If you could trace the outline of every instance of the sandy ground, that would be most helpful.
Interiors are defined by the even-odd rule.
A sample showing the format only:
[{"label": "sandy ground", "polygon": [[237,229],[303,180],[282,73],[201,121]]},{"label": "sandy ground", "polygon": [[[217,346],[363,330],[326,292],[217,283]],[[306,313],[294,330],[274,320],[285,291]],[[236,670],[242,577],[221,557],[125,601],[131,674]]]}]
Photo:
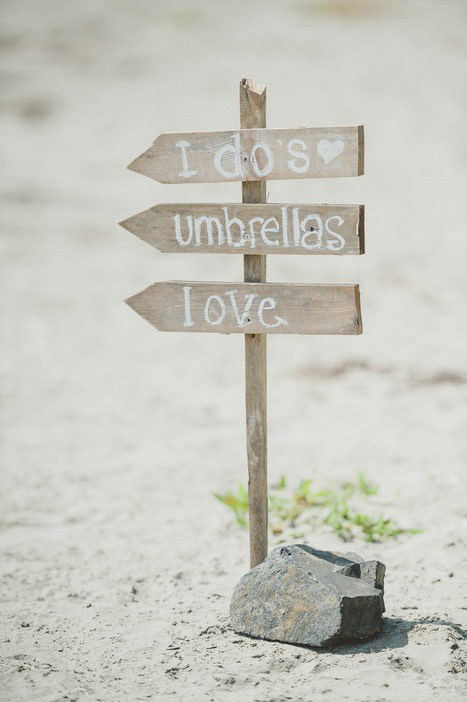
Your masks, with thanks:
[{"label": "sandy ground", "polygon": [[[261,702],[347,700],[362,702],[461,700],[467,691],[465,536],[466,378],[466,113],[467,5],[464,0],[413,2],[272,0],[197,2],[145,0],[2,0],[1,132],[2,185],[1,364],[2,425],[1,534],[2,561],[1,698],[10,702],[165,699]],[[243,388],[243,341],[242,336],[161,334],[135,315],[121,301],[158,279],[241,280],[240,257],[160,255],[115,223],[158,202],[239,201],[239,184],[163,186],[124,169],[162,131],[229,129],[238,125],[238,81],[245,75],[268,85],[268,124],[272,127],[366,124],[366,174],[364,178],[270,183],[270,201],[366,203],[368,253],[362,257],[270,257],[269,281],[356,283],[361,284],[364,333],[361,337],[274,337],[269,340],[269,460],[271,481],[284,473],[291,483],[310,476],[318,484],[354,477],[360,469],[380,486],[380,510],[403,525],[424,531],[382,544],[351,543],[351,549],[387,563],[386,619],[381,635],[371,642],[322,651],[241,638],[229,628],[228,605],[235,583],[247,569],[248,539],[213,495],[246,481]],[[347,548],[324,526],[305,540],[320,548]]]}]

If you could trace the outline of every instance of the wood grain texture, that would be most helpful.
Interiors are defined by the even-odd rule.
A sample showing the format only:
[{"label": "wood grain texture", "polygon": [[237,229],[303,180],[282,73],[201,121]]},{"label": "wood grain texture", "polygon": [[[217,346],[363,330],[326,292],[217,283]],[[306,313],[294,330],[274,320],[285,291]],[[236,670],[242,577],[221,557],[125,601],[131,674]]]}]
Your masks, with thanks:
[{"label": "wood grain texture", "polygon": [[[243,254],[359,255],[364,253],[364,207],[360,205],[327,205],[271,203],[267,204],[249,204],[228,203],[180,204],[160,204],[144,211],[120,223],[125,229],[162,252],[179,253],[220,253]],[[253,186],[264,188],[265,181],[242,184],[244,192],[247,185],[250,199]]]},{"label": "wood grain texture", "polygon": [[[267,434],[267,336],[263,334],[245,334],[245,391],[246,413],[246,434],[248,470],[249,522],[250,569],[264,561],[268,554]],[[266,87],[254,84],[251,80],[243,79],[240,83],[240,125],[242,129],[266,128]],[[266,256],[258,253],[244,255],[244,280],[248,283],[266,283]],[[266,198],[266,180],[242,182],[242,200],[245,206],[265,208]]]},{"label": "wood grain texture", "polygon": [[364,174],[364,135],[362,126],[283,129],[266,129],[252,128],[228,131],[183,133],[165,133],[158,136],[150,148],[131,163],[127,168],[164,183],[247,181],[356,176]]},{"label": "wood grain texture", "polygon": [[162,331],[259,334],[304,334],[349,335],[361,334],[362,329],[358,285],[335,285],[251,283],[196,282],[167,281],[155,283],[126,301],[137,313],[158,329]]}]

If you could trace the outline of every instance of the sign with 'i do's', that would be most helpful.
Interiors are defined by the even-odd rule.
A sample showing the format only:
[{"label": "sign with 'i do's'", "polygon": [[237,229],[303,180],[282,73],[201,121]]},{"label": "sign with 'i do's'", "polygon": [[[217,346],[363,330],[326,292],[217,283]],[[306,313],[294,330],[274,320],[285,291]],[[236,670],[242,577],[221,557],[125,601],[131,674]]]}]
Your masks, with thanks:
[{"label": "sign with 'i do's'", "polygon": [[350,127],[286,129],[245,129],[232,132],[225,131],[200,133],[171,133],[161,134],[149,149],[131,163],[129,168],[163,183],[240,181],[272,180],[298,178],[357,176],[363,174],[363,126]]}]

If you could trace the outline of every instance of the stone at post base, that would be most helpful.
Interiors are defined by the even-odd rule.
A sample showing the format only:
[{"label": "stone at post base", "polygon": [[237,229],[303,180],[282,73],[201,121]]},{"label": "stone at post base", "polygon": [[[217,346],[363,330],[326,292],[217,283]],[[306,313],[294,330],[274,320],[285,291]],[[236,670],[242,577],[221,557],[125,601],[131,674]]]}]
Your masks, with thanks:
[{"label": "stone at post base", "polygon": [[345,555],[317,550],[305,545],[293,545],[274,549],[264,562],[255,567],[242,577],[235,589],[230,606],[231,624],[236,632],[257,638],[318,647],[331,646],[350,641],[366,639],[379,633],[384,610],[383,587],[385,566],[377,561],[365,561],[355,553]]}]

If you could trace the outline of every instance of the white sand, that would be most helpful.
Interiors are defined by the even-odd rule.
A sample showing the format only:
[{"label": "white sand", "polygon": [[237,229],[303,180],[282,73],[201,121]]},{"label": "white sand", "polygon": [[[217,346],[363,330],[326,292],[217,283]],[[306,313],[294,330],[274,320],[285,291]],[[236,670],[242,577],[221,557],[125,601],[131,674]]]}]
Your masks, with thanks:
[{"label": "white sand", "polygon": [[[461,630],[466,623],[465,513],[467,284],[466,115],[467,4],[462,0],[374,3],[381,10],[369,16],[313,11],[312,0],[184,2],[149,0],[3,0],[2,45],[2,350],[2,646],[1,699],[12,702],[176,700],[414,702],[462,700],[466,692],[467,653]],[[239,184],[163,186],[124,169],[162,131],[229,129],[238,125],[238,81],[245,75],[268,85],[268,122],[271,127],[366,124],[366,174],[364,178],[270,183],[270,201],[366,203],[368,253],[363,257],[270,257],[268,278],[278,282],[360,282],[365,333],[360,337],[276,337],[269,340],[269,462],[271,479],[313,477],[317,484],[353,477],[361,470],[380,485],[380,509],[403,525],[423,529],[422,534],[378,545],[353,542],[350,548],[387,563],[387,614],[382,634],[374,641],[324,652],[238,637],[229,629],[228,604],[234,585],[248,567],[247,535],[235,527],[226,509],[211,496],[246,481],[243,391],[243,340],[241,336],[161,334],[139,318],[121,302],[157,279],[240,280],[243,262],[235,256],[163,256],[117,226],[116,222],[158,202],[239,201]],[[319,548],[347,548],[327,528],[306,537]]]}]

